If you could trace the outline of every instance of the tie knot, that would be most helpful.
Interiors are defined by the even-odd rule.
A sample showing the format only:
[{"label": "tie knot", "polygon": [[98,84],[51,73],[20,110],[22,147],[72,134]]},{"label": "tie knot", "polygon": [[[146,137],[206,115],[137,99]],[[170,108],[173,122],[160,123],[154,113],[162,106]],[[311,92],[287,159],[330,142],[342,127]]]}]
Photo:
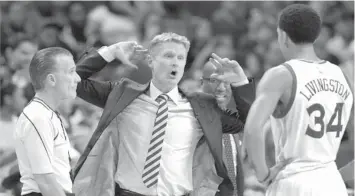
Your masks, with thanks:
[{"label": "tie knot", "polygon": [[168,95],[164,94],[159,95],[156,99],[156,100],[159,104],[161,101],[167,101],[169,99]]}]

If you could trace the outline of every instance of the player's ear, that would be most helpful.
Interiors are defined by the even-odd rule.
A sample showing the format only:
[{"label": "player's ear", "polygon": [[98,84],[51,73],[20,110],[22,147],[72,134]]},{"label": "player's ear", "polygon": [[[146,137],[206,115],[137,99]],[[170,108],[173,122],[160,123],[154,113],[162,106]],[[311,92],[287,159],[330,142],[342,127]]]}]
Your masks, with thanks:
[{"label": "player's ear", "polygon": [[291,40],[290,39],[286,32],[282,30],[280,30],[281,38],[282,41],[287,48],[288,48]]}]

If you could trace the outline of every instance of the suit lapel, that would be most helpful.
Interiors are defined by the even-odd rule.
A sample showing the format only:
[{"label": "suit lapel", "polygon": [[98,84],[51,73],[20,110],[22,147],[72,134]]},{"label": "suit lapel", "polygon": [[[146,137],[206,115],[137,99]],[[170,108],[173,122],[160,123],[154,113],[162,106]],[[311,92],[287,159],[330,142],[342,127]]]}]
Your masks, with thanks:
[{"label": "suit lapel", "polygon": [[[131,84],[127,84],[127,87],[123,89],[122,93],[115,92],[116,90],[115,88],[112,94],[112,99],[109,98],[107,103],[106,104],[104,111],[98,125],[97,129],[105,129],[112,120],[120,113],[135,99],[146,90],[149,84],[149,83],[142,85],[135,83],[129,83]],[[117,91],[119,91],[119,88],[117,88]],[[118,95],[121,94],[120,96]]]},{"label": "suit lapel", "polygon": [[127,80],[118,85],[113,89],[108,98],[104,110],[97,127],[90,140],[81,157],[80,157],[76,166],[73,170],[73,178],[75,178],[78,172],[84,163],[87,157],[94,146],[106,128],[113,119],[129,105],[132,101],[146,90],[149,84],[142,85],[135,83],[130,83]]},{"label": "suit lapel", "polygon": [[213,105],[209,104],[206,100],[198,97],[198,96],[187,97],[193,109],[195,116],[200,124],[210,149],[215,159],[216,164],[218,165],[216,169],[220,172],[224,166],[223,164],[222,149],[222,127],[220,119],[217,114],[215,110],[213,109]]}]

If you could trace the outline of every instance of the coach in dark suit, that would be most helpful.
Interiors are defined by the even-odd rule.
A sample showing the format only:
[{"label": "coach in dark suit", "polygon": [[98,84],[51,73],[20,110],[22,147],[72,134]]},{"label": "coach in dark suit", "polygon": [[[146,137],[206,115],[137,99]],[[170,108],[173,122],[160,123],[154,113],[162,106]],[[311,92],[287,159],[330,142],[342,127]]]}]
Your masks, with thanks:
[{"label": "coach in dark suit", "polygon": [[[222,182],[219,186],[219,191],[216,195],[230,196],[233,192],[233,188],[223,161],[222,152],[222,133],[236,133],[242,130],[250,105],[254,97],[255,91],[253,82],[248,81],[243,71],[237,62],[226,59],[221,59],[215,55],[213,61],[221,66],[219,79],[229,80],[240,115],[239,119],[223,111],[218,107],[214,97],[201,93],[189,93],[185,92],[177,86],[183,74],[190,42],[184,37],[173,33],[164,33],[155,37],[151,42],[149,49],[148,61],[153,75],[152,81],[144,85],[125,79],[116,83],[108,82],[101,82],[87,79],[92,75],[100,70],[115,56],[121,60],[122,54],[118,50],[112,55],[104,55],[105,48],[98,52],[89,52],[77,63],[77,72],[83,81],[78,85],[77,93],[79,97],[104,109],[101,119],[91,139],[73,172],[74,182],[73,191],[78,195],[118,195],[123,196],[138,195],[188,195],[193,189],[192,162],[195,148],[201,137],[205,137],[210,150],[214,158],[216,171]],[[117,47],[121,49],[126,47],[122,45]]]}]

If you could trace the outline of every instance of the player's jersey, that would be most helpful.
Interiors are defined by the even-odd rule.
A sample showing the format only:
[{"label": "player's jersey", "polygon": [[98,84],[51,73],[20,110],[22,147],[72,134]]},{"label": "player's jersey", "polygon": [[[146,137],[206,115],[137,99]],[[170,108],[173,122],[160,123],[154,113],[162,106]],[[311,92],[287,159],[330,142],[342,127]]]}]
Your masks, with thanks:
[{"label": "player's jersey", "polygon": [[272,131],[275,144],[275,157],[277,162],[291,158],[295,160],[281,172],[279,177],[285,177],[298,172],[307,171],[322,167],[335,160],[344,131],[349,120],[351,110],[353,102],[353,95],[344,75],[339,67],[326,61],[318,62],[310,62],[302,60],[291,60],[283,64],[289,69],[293,77],[293,83],[291,97],[291,103],[284,114],[275,112],[271,118]]}]

